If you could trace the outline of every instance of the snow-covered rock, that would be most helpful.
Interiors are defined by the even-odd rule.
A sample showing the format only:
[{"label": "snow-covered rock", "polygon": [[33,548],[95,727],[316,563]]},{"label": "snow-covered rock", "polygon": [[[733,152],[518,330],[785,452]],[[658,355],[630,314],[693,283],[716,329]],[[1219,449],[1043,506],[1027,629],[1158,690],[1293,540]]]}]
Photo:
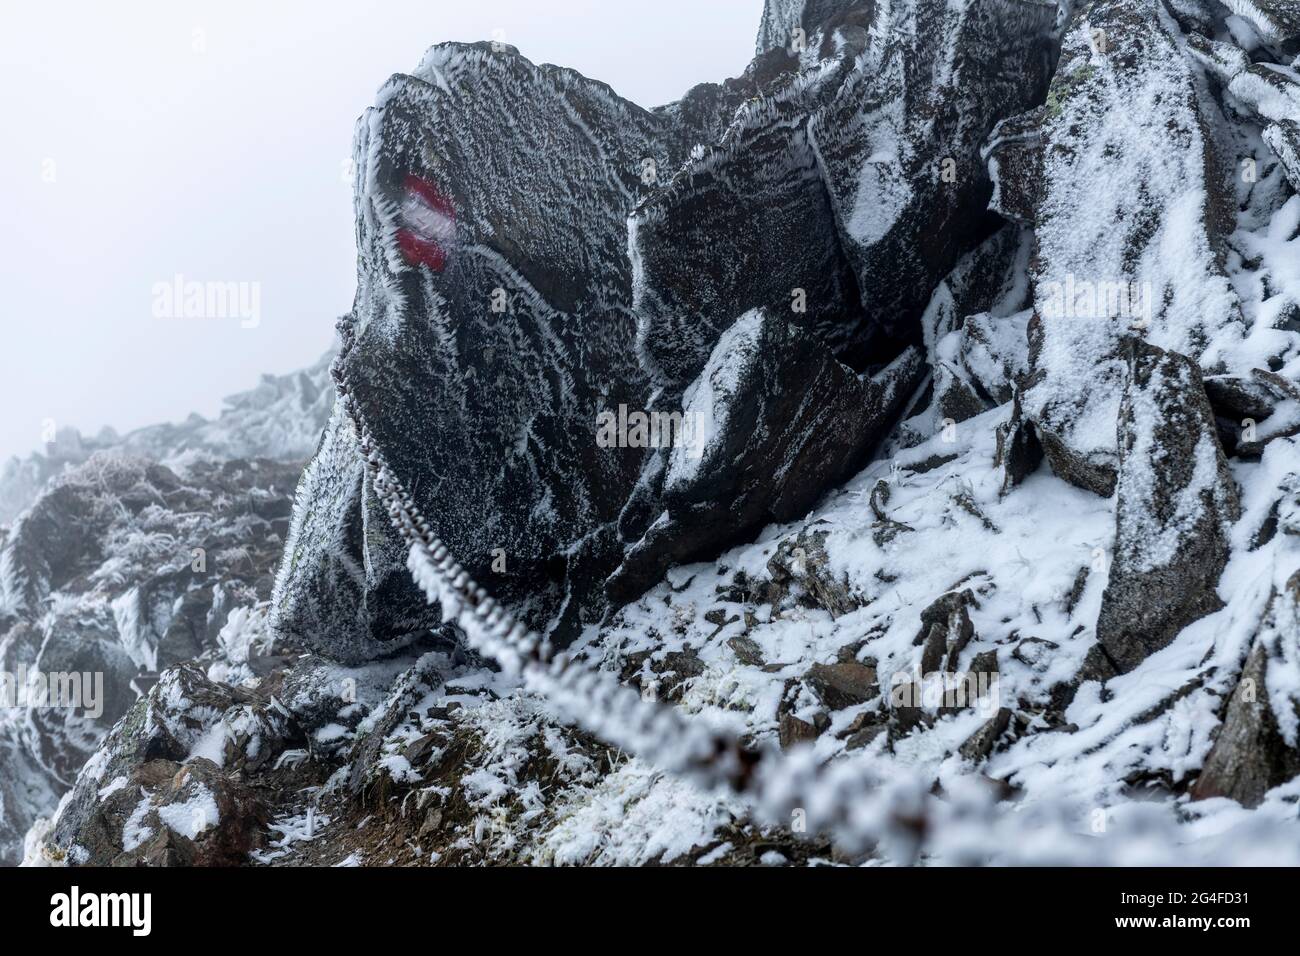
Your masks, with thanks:
[{"label": "snow-covered rock", "polygon": [[219,417],[211,421],[193,413],[183,422],[148,426],[121,436],[109,427],[90,438],[69,427],[60,428],[42,451],[22,459],[12,458],[0,468],[0,525],[12,521],[37,498],[49,481],[66,470],[81,464],[98,451],[115,451],[150,459],[174,467],[190,459],[206,456],[211,459],[260,458],[300,462],[312,455],[331,410],[334,397],[328,374],[330,353],[310,367],[286,376],[264,375],[256,388],[227,397]]},{"label": "snow-covered rock", "polygon": [[1231,527],[1240,516],[1237,488],[1220,447],[1215,422],[1198,369],[1189,358],[1130,339],[1118,430],[1119,461],[1115,517],[1116,539],[1097,624],[1097,637],[1110,662],[1122,673],[1131,670],[1153,652],[1167,645],[1189,624],[1223,606],[1216,587],[1228,558]]},{"label": "snow-covered rock", "polygon": [[[197,660],[165,669],[106,737],[60,729],[62,778],[24,719],[0,723],[0,782],[0,835],[34,862],[322,864],[1300,864],[1300,620],[1300,203],[1279,129],[1292,119],[1295,44],[1279,35],[1291,0],[1100,0],[1053,9],[1037,3],[769,0],[751,69],[648,113],[569,71],[531,65],[507,48],[443,46],[386,88],[358,134],[359,299],[344,327],[338,410],[298,490],[293,536],[269,608],[261,569]],[[8,669],[50,653],[106,669],[178,661],[184,642],[160,627],[174,582],[130,536],[159,482],[124,478],[101,493],[57,497],[0,535],[6,570],[0,661]],[[433,602],[461,597],[423,541],[425,519],[483,586],[529,622],[575,638],[551,669],[516,672],[527,639],[494,636],[475,591],[448,624]],[[787,283],[832,289],[847,268],[856,297],[792,310]],[[712,761],[739,793],[707,792],[666,771]],[[95,554],[64,543],[63,531],[84,525]],[[952,149],[956,181],[926,175]],[[388,491],[396,479],[419,505],[415,516]],[[393,532],[381,496],[415,531]]]},{"label": "snow-covered rock", "polygon": [[823,173],[845,254],[852,264],[868,322],[893,335],[906,335],[926,306],[935,287],[994,227],[986,210],[993,187],[979,150],[998,121],[1040,103],[1050,76],[1056,6],[1034,0],[919,0],[907,3],[877,4],[852,70],[826,106],[811,119],[809,134]]},{"label": "snow-covered rock", "polygon": [[[642,467],[643,448],[598,445],[595,426],[602,411],[645,407],[649,387],[635,357],[626,218],[638,199],[682,160],[672,154],[693,138],[679,123],[713,123],[711,111],[645,111],[571,70],[534,65],[504,45],[436,46],[412,74],[393,77],[359,124],[356,142],[359,269],[356,304],[346,323],[353,344],[339,364],[367,428],[468,569],[513,601],[529,604],[539,625],[564,612],[567,633],[600,606],[592,587],[617,563],[614,523]],[[397,581],[356,456],[357,437],[336,420],[305,480],[277,599],[276,626],[343,657],[363,656],[366,645],[435,623],[427,610],[417,615],[409,576]]]},{"label": "snow-covered rock", "polygon": [[705,558],[750,535],[771,521],[788,521],[804,514],[821,495],[860,467],[918,385],[924,373],[920,350],[912,347],[876,374],[858,373],[837,361],[813,335],[789,323],[783,315],[757,309],[741,316],[719,340],[702,372],[684,393],[684,413],[693,435],[668,450],[662,494],[663,512],[631,550],[610,585],[615,601],[631,601],[661,577],[670,566]]},{"label": "snow-covered rock", "polygon": [[1274,596],[1263,625],[1225,709],[1222,725],[1192,793],[1198,800],[1225,796],[1250,807],[1258,806],[1268,792],[1300,775],[1300,747],[1297,740],[1297,724],[1300,720],[1300,691],[1296,635],[1300,630],[1297,603],[1300,598],[1300,576],[1292,576],[1284,590]]},{"label": "snow-covered rock", "polygon": [[768,308],[815,333],[836,355],[859,368],[870,359],[873,330],[864,320],[855,279],[841,246],[820,163],[808,129],[810,119],[852,68],[856,47],[845,42],[830,59],[800,72],[790,69],[740,108],[721,140],[696,152],[666,185],[637,206],[630,223],[630,250],[635,269],[633,306],[638,318],[638,344],[645,367],[673,396],[698,374],[718,340],[736,317],[756,308]]},{"label": "snow-covered rock", "polygon": [[298,465],[235,458],[217,465],[201,458],[178,470],[116,452],[99,452],[84,464],[63,474],[18,520],[0,552],[0,667],[4,679],[0,709],[0,763],[14,769],[13,795],[0,804],[0,859],[15,863],[22,852],[22,835],[38,816],[48,815],[104,736],[164,668],[211,654],[232,610],[266,602],[271,596],[271,576],[280,555]]},{"label": "snow-covered rock", "polygon": [[1135,328],[1154,345],[1188,355],[1207,370],[1223,366],[1244,335],[1240,302],[1225,270],[1226,240],[1233,223],[1230,158],[1222,155],[1214,132],[1221,122],[1218,109],[1175,21],[1156,0],[1095,0],[1081,9],[1068,28],[1046,103],[1034,116],[1003,125],[993,142],[992,162],[999,181],[999,207],[1021,218],[1032,208],[1036,249],[1030,379],[1024,401],[1054,470],[1064,478],[1108,497],[1114,489],[1116,466],[1115,424],[1123,385],[1122,338]]}]

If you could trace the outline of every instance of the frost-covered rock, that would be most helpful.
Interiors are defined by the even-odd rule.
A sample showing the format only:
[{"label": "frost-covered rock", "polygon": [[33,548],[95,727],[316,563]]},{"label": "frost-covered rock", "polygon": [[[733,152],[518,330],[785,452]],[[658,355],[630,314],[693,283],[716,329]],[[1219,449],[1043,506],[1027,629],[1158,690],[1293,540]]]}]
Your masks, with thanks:
[{"label": "frost-covered rock", "polygon": [[1300,575],[1296,575],[1271,602],[1261,632],[1242,669],[1238,683],[1226,705],[1223,722],[1191,793],[1197,798],[1228,797],[1247,806],[1258,806],[1267,792],[1300,774],[1300,741],[1297,737],[1297,726],[1300,722],[1300,687],[1296,681],[1300,657],[1297,652],[1300,639]]},{"label": "frost-covered rock", "polygon": [[115,452],[101,452],[63,475],[19,518],[0,551],[0,671],[6,678],[0,718],[0,749],[20,783],[0,807],[0,859],[15,862],[21,852],[21,838],[36,817],[47,814],[116,721],[125,714],[159,669],[211,653],[232,610],[270,599],[272,572],[280,555],[297,465],[234,459],[218,465],[201,458],[178,470]]},{"label": "frost-covered rock", "polygon": [[869,16],[872,4],[855,0],[765,0],[756,45],[757,54],[762,54],[772,50],[784,49],[799,53],[801,47],[806,48],[814,38],[821,39],[825,36],[827,22],[855,13],[863,17]]},{"label": "frost-covered rock", "polygon": [[958,4],[935,0],[876,5],[865,46],[829,104],[812,118],[809,134],[821,165],[846,256],[854,268],[868,322],[893,335],[904,334],[915,324],[937,283],[992,230],[986,209],[993,188],[979,149],[998,121],[1041,102],[1050,74],[1056,6],[1031,0],[973,0]]},{"label": "frost-covered rock", "polygon": [[1300,123],[1292,119],[1282,119],[1266,128],[1263,133],[1263,139],[1278,157],[1293,188],[1300,192]]},{"label": "frost-covered rock", "polygon": [[1047,84],[1054,6],[985,0],[957,6],[925,0],[893,6],[841,3],[768,5],[762,29],[783,32],[787,21],[820,17],[799,72],[744,106],[719,144],[696,155],[667,187],[639,207],[631,222],[640,349],[662,385],[679,388],[697,374],[719,336],[735,316],[755,307],[791,311],[793,321],[815,332],[841,360],[859,370],[892,350],[891,340],[909,338],[937,283],[993,229],[986,210],[991,187],[979,148],[998,119],[1033,104]]},{"label": "frost-covered rock", "polygon": [[1300,36],[1300,3],[1295,0],[1225,0],[1225,4],[1238,16],[1250,23],[1258,32],[1259,36],[1266,41],[1281,41]]},{"label": "frost-covered rock", "polygon": [[751,534],[769,521],[788,521],[799,517],[829,488],[857,469],[894,420],[924,373],[919,349],[909,349],[880,372],[859,374],[835,360],[814,336],[770,312],[758,309],[741,316],[718,342],[704,369],[684,393],[684,413],[694,438],[668,450],[662,496],[665,509],[630,552],[610,585],[616,600],[632,600],[671,565],[699,559]]},{"label": "frost-covered rock", "polygon": [[785,312],[791,321],[810,330],[844,360],[859,367],[870,354],[874,330],[864,321],[855,280],[841,246],[819,159],[809,134],[809,120],[849,72],[860,43],[845,42],[832,58],[797,74],[787,72],[763,94],[744,104],[720,142],[697,151],[677,174],[636,209],[630,223],[630,248],[635,269],[634,306],[638,319],[638,347],[656,382],[675,393],[698,374],[720,336],[737,316],[757,307]]},{"label": "frost-covered rock", "polygon": [[1002,127],[992,144],[992,165],[999,178],[999,207],[1020,218],[1032,212],[1037,243],[1034,276],[1035,318],[1030,331],[1032,372],[1025,398],[1026,410],[1040,432],[1049,462],[1060,476],[1107,497],[1114,489],[1116,461],[1115,426],[1123,383],[1121,340],[1134,328],[1155,346],[1185,354],[1209,370],[1225,362],[1244,334],[1240,303],[1224,269],[1225,240],[1234,218],[1227,163],[1216,136],[1221,118],[1176,23],[1155,0],[1094,0],[1077,14],[1067,33],[1045,106],[1033,116]]},{"label": "frost-covered rock", "polygon": [[199,456],[217,461],[239,458],[265,458],[298,463],[308,458],[315,449],[333,404],[333,390],[328,376],[329,354],[308,368],[285,376],[264,375],[256,388],[228,397],[218,418],[212,421],[193,413],[182,423],[148,426],[120,436],[109,427],[90,438],[69,427],[60,428],[40,452],[23,459],[11,458],[0,470],[0,525],[13,520],[37,498],[49,481],[99,452],[112,451],[146,458],[175,467]]},{"label": "frost-covered rock", "polygon": [[272,624],[278,633],[310,638],[312,646],[347,662],[381,655],[389,643],[430,625],[429,608],[414,590],[405,566],[405,550],[376,502],[352,422],[340,409],[328,423],[317,454],[304,470],[296,493],[293,520],[277,575],[272,604]]},{"label": "frost-covered rock", "polygon": [[167,865],[202,863],[231,865],[243,862],[253,840],[259,835],[257,802],[243,783],[232,780],[227,771],[242,767],[253,755],[275,753],[274,742],[290,733],[288,718],[273,709],[255,706],[257,698],[245,692],[208,681],[196,667],[182,667],[165,673],[160,681],[111,732],[61,805],[45,840],[46,856],[89,865],[120,865],[138,862]]},{"label": "frost-covered rock", "polygon": [[319,660],[305,656],[241,687],[214,681],[192,664],[164,671],[159,682],[120,720],[81,771],[40,838],[41,854],[47,859],[91,865],[244,865],[252,852],[266,844],[274,801],[302,786],[301,762],[311,750],[324,757],[338,750],[327,745],[334,736],[327,727],[346,737],[345,715],[352,714],[354,726],[367,705],[360,703],[357,676],[332,673]]},{"label": "frost-covered rock", "polygon": [[[627,252],[627,215],[648,187],[682,158],[672,154],[691,138],[681,123],[715,121],[710,110],[646,112],[571,70],[535,66],[504,45],[436,46],[412,74],[393,77],[359,124],[356,143],[359,270],[356,304],[346,323],[351,345],[339,368],[375,441],[459,560],[503,598],[526,605],[539,626],[564,609],[568,630],[600,604],[594,587],[618,560],[613,525],[642,467],[641,449],[598,445],[595,424],[603,411],[644,407],[648,388],[633,349],[632,269]],[[276,626],[344,659],[365,656],[369,645],[436,623],[406,575],[398,572],[359,465],[350,423],[336,420],[304,483],[277,595]]]},{"label": "frost-covered rock", "polygon": [[1230,94],[1253,111],[1265,125],[1260,136],[1277,158],[1292,188],[1300,192],[1300,71],[1273,63],[1234,64],[1228,88]]},{"label": "frost-covered rock", "polygon": [[1097,624],[1097,637],[1110,662],[1121,672],[1130,671],[1149,655],[1170,643],[1186,625],[1223,606],[1216,587],[1228,558],[1230,529],[1240,515],[1237,489],[1225,461],[1199,371],[1190,359],[1131,339],[1118,428],[1119,461],[1114,554]]}]

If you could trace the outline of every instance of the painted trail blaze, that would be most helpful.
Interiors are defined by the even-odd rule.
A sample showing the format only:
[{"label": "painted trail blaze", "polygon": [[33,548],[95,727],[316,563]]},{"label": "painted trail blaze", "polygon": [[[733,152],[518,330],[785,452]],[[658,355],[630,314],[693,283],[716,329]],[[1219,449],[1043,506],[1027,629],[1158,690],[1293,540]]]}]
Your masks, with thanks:
[{"label": "painted trail blaze", "polygon": [[403,184],[404,196],[400,210],[402,225],[397,234],[398,247],[406,261],[414,265],[424,265],[440,273],[445,267],[449,250],[455,237],[456,221],[453,206],[445,193],[432,183],[412,173],[407,173]]}]

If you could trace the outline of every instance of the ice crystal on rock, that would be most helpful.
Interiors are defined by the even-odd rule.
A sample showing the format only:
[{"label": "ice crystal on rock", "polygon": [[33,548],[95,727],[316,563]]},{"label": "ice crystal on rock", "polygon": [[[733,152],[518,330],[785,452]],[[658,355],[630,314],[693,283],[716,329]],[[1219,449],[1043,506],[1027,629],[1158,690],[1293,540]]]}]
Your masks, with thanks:
[{"label": "ice crystal on rock", "polygon": [[[766,0],[753,64],[742,75],[647,112],[573,71],[532,64],[504,45],[443,44],[385,86],[356,131],[359,288],[334,371],[339,402],[322,393],[298,407],[323,435],[292,507],[271,464],[96,459],[56,484],[0,538],[0,660],[7,669],[46,658],[123,674],[136,689],[109,698],[108,717],[0,722],[0,838],[30,862],[328,864],[693,864],[862,863],[1297,864],[1300,759],[1300,257],[1295,0],[1100,0],[1056,6],[1027,0]],[[675,416],[684,441],[597,440],[602,414]],[[174,551],[206,535],[222,569],[194,580]],[[273,596],[267,571],[287,534]]]}]

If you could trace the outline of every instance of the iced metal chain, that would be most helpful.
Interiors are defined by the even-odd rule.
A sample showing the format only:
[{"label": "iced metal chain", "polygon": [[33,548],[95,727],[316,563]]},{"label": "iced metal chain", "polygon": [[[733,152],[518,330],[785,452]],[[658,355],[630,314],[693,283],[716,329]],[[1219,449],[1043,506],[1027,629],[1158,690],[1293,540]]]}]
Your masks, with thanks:
[{"label": "iced metal chain", "polygon": [[741,794],[752,789],[755,768],[764,754],[743,748],[735,735],[684,717],[676,708],[643,700],[640,694],[605,673],[585,668],[564,652],[556,653],[549,642],[522,622],[473,580],[438,536],[388,464],[367,425],[343,370],[356,335],[346,320],[339,325],[343,345],[330,370],[340,403],[355,429],[375,494],[387,511],[393,526],[411,549],[409,567],[430,599],[442,602],[444,618],[458,623],[472,648],[522,677],[528,687],[556,704],[568,718],[591,733],[668,771],[687,776],[709,789],[726,788]]},{"label": "iced metal chain", "polygon": [[430,601],[441,603],[444,620],[456,622],[470,647],[523,679],[526,688],[542,697],[568,722],[660,769],[692,781],[709,792],[731,792],[744,798],[759,821],[778,824],[799,821],[796,830],[832,835],[843,848],[868,848],[900,819],[900,807],[912,807],[917,796],[885,778],[872,760],[854,759],[820,762],[809,747],[786,753],[769,746],[758,749],[743,746],[736,734],[687,716],[674,707],[646,699],[608,673],[590,669],[530,629],[472,579],[433,530],[378,448],[346,379],[343,366],[354,342],[354,330],[345,322],[339,324],[343,344],[331,370],[340,403],[355,428],[375,494],[383,504],[397,532],[410,547],[408,568]]}]

